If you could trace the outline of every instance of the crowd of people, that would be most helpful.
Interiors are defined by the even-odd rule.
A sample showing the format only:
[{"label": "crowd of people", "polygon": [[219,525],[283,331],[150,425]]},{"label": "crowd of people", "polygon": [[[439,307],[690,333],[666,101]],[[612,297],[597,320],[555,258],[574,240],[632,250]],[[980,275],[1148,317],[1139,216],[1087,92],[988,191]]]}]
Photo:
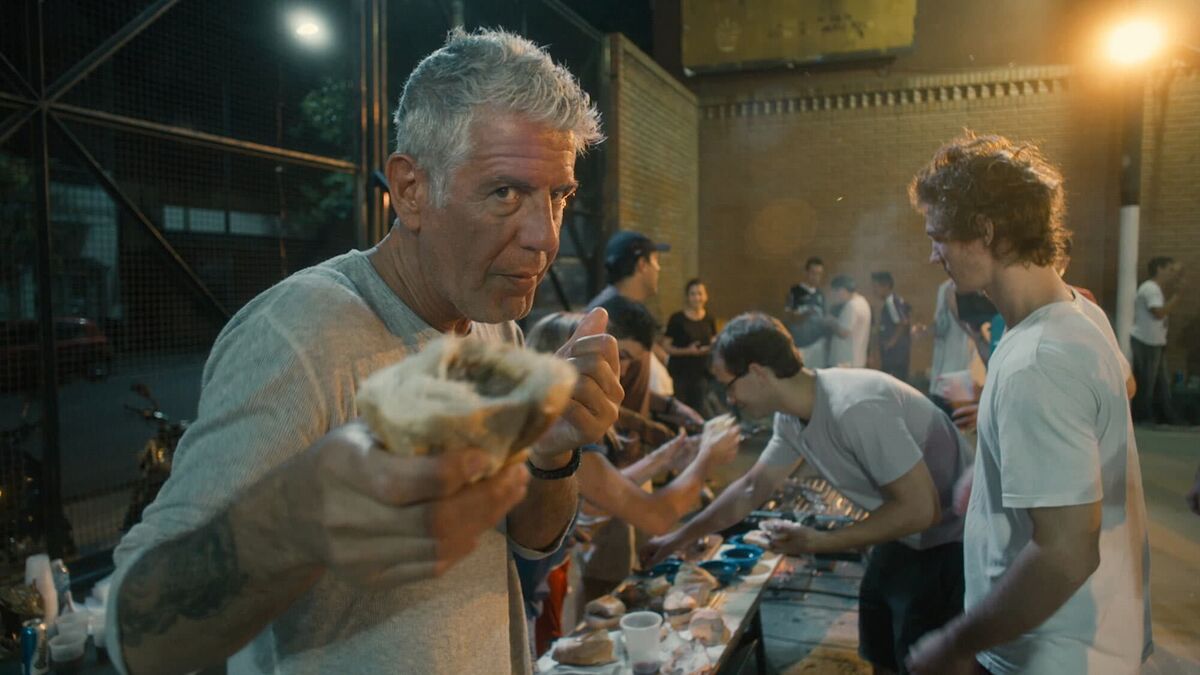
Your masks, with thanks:
[{"label": "crowd of people", "polygon": [[[660,259],[670,247],[626,229],[604,248],[608,284],[583,312],[542,316],[524,337],[518,326],[558,251],[563,209],[575,190],[574,160],[602,138],[596,109],[572,75],[526,39],[499,31],[455,32],[410,74],[396,116],[397,144],[386,170],[396,220],[387,236],[369,251],[353,251],[293,275],[245,305],[219,335],[205,368],[199,415],[180,443],[171,480],[118,547],[110,603],[109,654],[122,673],[186,673],[225,661],[231,673],[527,673],[550,639],[570,629],[562,623],[571,592],[586,600],[700,536],[740,522],[805,461],[870,516],[829,533],[786,522],[770,531],[770,549],[788,554],[870,549],[860,595],[860,652],[880,673],[1135,673],[1151,651],[1146,514],[1129,402],[1131,373],[1102,310],[1059,277],[1069,244],[1061,174],[1035,146],[968,134],[947,143],[913,179],[909,193],[948,281],[939,288],[931,326],[919,326],[888,271],[871,275],[875,311],[852,277],[838,274],[824,293],[824,261],[810,257],[780,319],[754,311],[720,326],[707,311],[708,290],[700,278],[689,281],[664,329],[644,303],[658,292]],[[528,459],[485,477],[487,458],[474,451],[415,456],[385,452],[358,417],[354,394],[367,375],[418,352],[442,334],[520,345],[568,360],[579,374],[564,414],[532,444]],[[1157,259],[1139,296],[1133,375],[1155,378],[1138,396],[1157,396],[1174,264]],[[740,429],[704,422],[723,410],[773,421],[771,440],[751,468],[690,519],[714,470],[737,457]],[[934,338],[933,367],[926,390],[911,387],[911,339],[927,332]],[[993,345],[998,316],[1007,328]],[[974,426],[977,448],[962,432]]]}]

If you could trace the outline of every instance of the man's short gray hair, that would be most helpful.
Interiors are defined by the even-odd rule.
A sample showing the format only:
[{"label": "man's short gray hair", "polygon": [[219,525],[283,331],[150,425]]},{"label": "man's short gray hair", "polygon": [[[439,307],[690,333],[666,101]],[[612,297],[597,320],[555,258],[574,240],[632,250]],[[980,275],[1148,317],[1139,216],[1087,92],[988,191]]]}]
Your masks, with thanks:
[{"label": "man's short gray hair", "polygon": [[423,59],[408,78],[395,115],[397,152],[411,156],[430,175],[432,201],[443,207],[449,177],[471,151],[469,129],[474,116],[482,109],[519,113],[530,119],[573,134],[577,155],[603,140],[598,112],[573,75],[566,68],[555,64],[544,50],[521,36],[498,30],[481,30],[469,33],[457,28],[450,31],[445,45]]}]

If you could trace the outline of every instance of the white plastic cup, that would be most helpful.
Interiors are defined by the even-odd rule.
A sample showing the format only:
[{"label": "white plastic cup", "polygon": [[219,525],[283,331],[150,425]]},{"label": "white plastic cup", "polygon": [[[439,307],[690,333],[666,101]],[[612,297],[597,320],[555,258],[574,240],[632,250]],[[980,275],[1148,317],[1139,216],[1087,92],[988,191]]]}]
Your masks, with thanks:
[{"label": "white plastic cup", "polygon": [[660,629],[664,619],[659,613],[644,611],[627,613],[619,620],[629,661],[635,672],[639,672],[638,667],[646,668],[653,665],[656,669],[661,660],[660,645]]},{"label": "white plastic cup", "polygon": [[82,659],[86,645],[87,633],[61,633],[49,640],[48,644],[52,662],[58,665],[67,665]]},{"label": "white plastic cup", "polygon": [[85,611],[78,611],[60,615],[54,624],[59,633],[82,633],[86,635],[89,631],[90,623],[90,614]]}]

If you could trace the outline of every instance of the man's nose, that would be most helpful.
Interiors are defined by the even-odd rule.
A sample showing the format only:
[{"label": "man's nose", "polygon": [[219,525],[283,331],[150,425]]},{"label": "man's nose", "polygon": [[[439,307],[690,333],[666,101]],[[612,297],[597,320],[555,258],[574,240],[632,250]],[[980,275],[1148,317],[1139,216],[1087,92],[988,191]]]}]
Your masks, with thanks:
[{"label": "man's nose", "polygon": [[554,206],[551,197],[547,194],[543,196],[538,195],[528,200],[521,224],[520,243],[524,248],[540,251],[549,252],[557,250],[559,240],[560,224],[562,213]]}]

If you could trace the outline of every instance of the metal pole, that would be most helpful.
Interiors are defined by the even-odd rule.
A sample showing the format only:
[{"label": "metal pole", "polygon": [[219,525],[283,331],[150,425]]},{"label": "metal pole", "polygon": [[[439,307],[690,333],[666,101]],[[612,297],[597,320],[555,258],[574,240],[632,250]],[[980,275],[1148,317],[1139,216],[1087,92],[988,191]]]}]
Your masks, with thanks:
[{"label": "metal pole", "polygon": [[[40,345],[42,411],[40,422],[43,438],[42,459],[43,517],[47,548],[51,558],[62,557],[66,535],[56,514],[62,513],[57,363],[54,324],[52,260],[53,256],[51,212],[48,125],[48,111],[41,106],[33,117],[31,128],[32,151],[36,173],[35,186],[35,222],[37,229],[36,290]],[[34,43],[33,48],[35,85],[40,96],[44,94],[45,83],[42,4],[37,2],[31,34]]]},{"label": "metal pole", "polygon": [[1123,117],[1121,129],[1121,147],[1120,218],[1116,315],[1116,331],[1119,344],[1127,358],[1131,357],[1130,338],[1137,284],[1137,269],[1139,253],[1141,160],[1144,98],[1144,77],[1135,74],[1128,88],[1128,97],[1123,108]]}]

